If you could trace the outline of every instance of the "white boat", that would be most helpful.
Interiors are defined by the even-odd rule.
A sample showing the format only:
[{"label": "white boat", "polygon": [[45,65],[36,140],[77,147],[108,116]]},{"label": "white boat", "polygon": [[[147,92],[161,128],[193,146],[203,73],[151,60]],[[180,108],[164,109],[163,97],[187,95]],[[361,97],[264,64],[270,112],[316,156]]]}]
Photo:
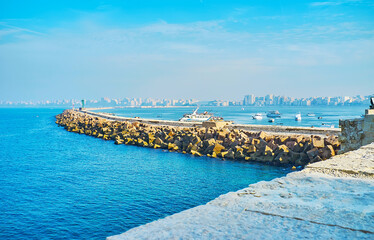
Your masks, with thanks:
[{"label": "white boat", "polygon": [[270,118],[280,118],[281,117],[281,113],[280,115],[279,111],[270,111],[267,113],[267,117]]},{"label": "white boat", "polygon": [[262,120],[263,118],[262,114],[261,113],[257,113],[253,116],[252,117],[253,119],[258,120]]},{"label": "white boat", "polygon": [[295,119],[295,121],[301,121],[302,117],[301,119],[301,113],[297,113],[299,114],[296,114]]},{"label": "white boat", "polygon": [[307,113],[307,116],[310,117],[314,117],[316,115],[313,113]]},{"label": "white boat", "polygon": [[178,121],[187,122],[202,122],[212,120],[223,120],[223,118],[218,117],[214,117],[212,113],[205,112],[203,113],[197,113],[198,109],[197,107],[193,112],[192,114],[184,114],[183,117]]}]

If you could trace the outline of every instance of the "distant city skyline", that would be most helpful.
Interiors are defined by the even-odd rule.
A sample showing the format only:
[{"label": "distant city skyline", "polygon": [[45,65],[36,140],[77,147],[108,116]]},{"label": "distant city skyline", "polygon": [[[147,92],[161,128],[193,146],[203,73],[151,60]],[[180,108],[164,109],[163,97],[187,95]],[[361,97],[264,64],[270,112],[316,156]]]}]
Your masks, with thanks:
[{"label": "distant city skyline", "polygon": [[354,105],[365,105],[369,104],[369,97],[374,95],[362,96],[364,95],[348,96],[332,96],[318,97],[320,96],[298,98],[287,96],[280,96],[272,94],[269,94],[265,96],[257,96],[253,94],[249,94],[244,96],[243,100],[239,101],[231,100],[218,99],[206,101],[195,99],[184,99],[152,98],[131,98],[127,97],[123,98],[113,98],[103,97],[100,99],[83,99],[79,100],[75,99],[66,99],[37,101],[0,101],[0,107],[6,107],[53,106],[61,106],[69,108],[74,107],[82,107],[82,101],[86,102],[84,106],[90,108],[95,107],[124,107],[128,106],[133,107],[157,107],[180,106],[283,106],[281,105],[290,106],[331,106]]},{"label": "distant city skyline", "polygon": [[204,100],[223,98],[238,101],[249,92],[263,96],[270,93],[295,97],[340,95],[345,96],[373,94],[374,85],[374,5],[372,1],[361,0],[303,1],[258,0],[250,1],[241,0],[225,1],[196,0],[174,1],[97,0],[83,1],[13,0],[0,2],[0,100],[20,101],[56,99],[94,99],[106,95],[118,98],[124,96],[162,98],[194,98]]}]

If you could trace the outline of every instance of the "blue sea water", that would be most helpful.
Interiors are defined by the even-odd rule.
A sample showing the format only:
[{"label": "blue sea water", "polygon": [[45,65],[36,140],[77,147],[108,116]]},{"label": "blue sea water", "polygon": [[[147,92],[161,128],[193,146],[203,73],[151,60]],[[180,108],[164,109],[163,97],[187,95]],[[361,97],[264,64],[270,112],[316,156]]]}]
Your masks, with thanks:
[{"label": "blue sea water", "polygon": [[[167,152],[159,150],[123,145],[116,145],[111,141],[106,141],[92,137],[69,132],[56,125],[54,116],[62,112],[62,109],[0,109],[0,239],[103,239],[107,236],[118,234],[132,228],[207,202],[229,191],[235,191],[262,180],[270,180],[288,173],[289,169],[258,164],[221,160]],[[176,116],[187,109],[173,111],[162,109],[161,114],[165,117],[172,114]],[[144,116],[148,111],[156,116],[161,113],[152,113],[153,109],[143,110],[140,111]],[[224,115],[236,115],[236,109]]]},{"label": "blue sea water", "polygon": [[[234,123],[243,124],[277,125],[291,126],[316,127],[325,127],[327,126],[322,124],[333,125],[336,129],[339,125],[339,119],[346,119],[359,118],[365,111],[366,106],[269,106],[259,107],[251,106],[219,107],[213,107],[201,106],[198,111],[200,113],[206,111],[213,113],[216,116],[222,117],[226,120],[234,121]],[[118,116],[147,118],[171,120],[178,120],[186,113],[192,113],[195,107],[172,107],[170,108],[120,108],[96,110],[98,112],[108,112],[116,114]],[[281,118],[277,118],[274,123],[267,122],[269,121],[265,114],[272,110],[278,110],[281,114]],[[255,120],[251,117],[257,113],[261,113],[264,115],[262,120]],[[299,113],[303,116],[301,121],[295,121],[295,115]],[[313,117],[307,116],[308,113],[315,113]],[[318,119],[318,117],[322,117],[322,119]]]}]

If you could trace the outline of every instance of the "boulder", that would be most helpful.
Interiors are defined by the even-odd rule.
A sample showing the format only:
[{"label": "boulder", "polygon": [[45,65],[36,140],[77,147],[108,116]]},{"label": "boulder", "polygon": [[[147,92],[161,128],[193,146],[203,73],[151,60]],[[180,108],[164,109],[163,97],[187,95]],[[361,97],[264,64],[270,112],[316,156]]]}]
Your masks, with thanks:
[{"label": "boulder", "polygon": [[275,155],[279,155],[281,153],[288,153],[290,150],[286,145],[282,144],[283,145],[278,145],[278,146],[274,151]]},{"label": "boulder", "polygon": [[205,147],[204,154],[208,155],[206,154],[212,154],[213,150],[215,146],[216,145],[212,145],[208,146],[206,149]]},{"label": "boulder", "polygon": [[257,150],[255,145],[249,145],[248,148],[247,147],[245,153],[248,154],[255,153],[256,151]]},{"label": "boulder", "polygon": [[304,145],[303,152],[305,152],[305,153],[312,149],[313,149],[313,147],[312,143],[308,142],[305,142]]},{"label": "boulder", "polygon": [[157,137],[154,142],[155,144],[160,145],[160,146],[164,144],[163,140],[159,137]]},{"label": "boulder", "polygon": [[192,141],[190,142],[195,145],[201,142],[201,141],[200,137],[197,136],[193,137]]},{"label": "boulder", "polygon": [[314,148],[310,150],[306,153],[310,160],[311,162],[319,153],[319,152],[317,148]]},{"label": "boulder", "polygon": [[231,148],[224,157],[227,158],[231,159],[235,159],[235,154],[233,150]]},{"label": "boulder", "polygon": [[215,154],[221,153],[222,150],[225,150],[225,147],[218,143],[216,143],[213,149],[213,152],[217,153]]},{"label": "boulder", "polygon": [[300,142],[298,143],[294,146],[293,151],[298,152],[303,152],[304,147],[303,143]]},{"label": "boulder", "polygon": [[315,148],[323,148],[325,147],[324,142],[324,140],[319,138],[319,139],[315,137],[312,139],[312,143]]},{"label": "boulder", "polygon": [[276,137],[275,140],[277,144],[284,144],[288,141],[289,137],[287,136],[278,136],[280,137]]},{"label": "boulder", "polygon": [[265,132],[261,131],[257,134],[257,136],[258,138],[265,139],[265,138],[267,135]]},{"label": "boulder", "polygon": [[307,155],[308,154],[306,154],[302,152],[303,153],[298,153],[298,158],[293,158],[295,165],[301,166],[306,165],[309,161],[310,163],[310,160]]},{"label": "boulder", "polygon": [[236,151],[234,157],[236,159],[244,159],[246,157],[243,153],[243,151]]},{"label": "boulder", "polygon": [[286,145],[289,149],[294,150],[294,148],[297,144],[297,142],[293,141],[289,140],[291,141],[287,141],[286,144]]},{"label": "boulder", "polygon": [[[289,152],[281,152],[274,158],[274,162],[277,164],[288,164],[292,162],[292,160],[288,153]],[[281,145],[284,146],[286,145]]]},{"label": "boulder", "polygon": [[333,145],[327,145],[327,146],[319,150],[319,156],[324,160],[328,159],[335,155],[335,152],[332,146]]},{"label": "boulder", "polygon": [[273,138],[272,140],[271,138],[271,140],[267,142],[267,145],[273,150],[275,150],[278,146],[278,145]]},{"label": "boulder", "polygon": [[217,139],[219,140],[223,140],[227,137],[226,136],[229,132],[229,130],[225,128],[221,129],[218,131]]},{"label": "boulder", "polygon": [[203,147],[206,148],[209,146],[214,146],[216,140],[213,138],[208,139],[203,141]]},{"label": "boulder", "polygon": [[294,136],[290,137],[290,138],[291,141],[295,141],[297,143],[303,142],[302,141],[304,137],[300,135],[296,136]]},{"label": "boulder", "polygon": [[326,145],[332,145],[335,150],[339,148],[340,147],[340,143],[337,137],[333,136],[329,136],[329,137],[324,139],[325,146]]},{"label": "boulder", "polygon": [[264,149],[263,149],[261,154],[264,156],[273,155],[274,155],[272,149],[268,146],[266,145]]}]

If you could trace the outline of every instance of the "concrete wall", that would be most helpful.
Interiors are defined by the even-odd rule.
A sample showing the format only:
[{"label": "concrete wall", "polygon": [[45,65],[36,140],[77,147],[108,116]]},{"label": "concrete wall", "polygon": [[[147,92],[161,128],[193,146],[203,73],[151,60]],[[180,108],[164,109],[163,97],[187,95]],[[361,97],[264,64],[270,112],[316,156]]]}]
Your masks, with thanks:
[{"label": "concrete wall", "polygon": [[363,133],[364,131],[363,145],[366,145],[371,143],[374,142],[374,109],[369,109],[365,111],[367,112],[366,113],[364,118]]},{"label": "concrete wall", "polygon": [[367,109],[364,118],[353,119],[347,120],[339,120],[339,124],[341,128],[341,134],[339,138],[340,142],[342,143],[340,153],[344,153],[350,151],[355,150],[363,146],[374,142],[374,109]]}]

